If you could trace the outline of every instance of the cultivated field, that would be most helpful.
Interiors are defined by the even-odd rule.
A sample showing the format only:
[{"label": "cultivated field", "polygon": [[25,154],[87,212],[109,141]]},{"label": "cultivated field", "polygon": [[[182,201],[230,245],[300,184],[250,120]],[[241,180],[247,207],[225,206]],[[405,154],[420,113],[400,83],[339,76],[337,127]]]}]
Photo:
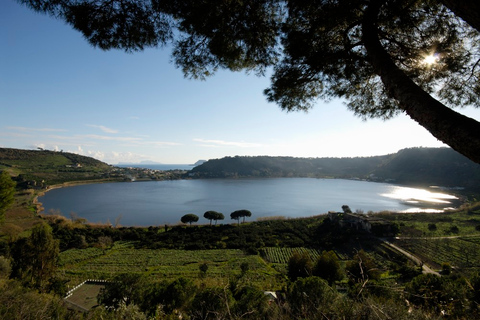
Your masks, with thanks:
[{"label": "cultivated field", "polygon": [[[87,279],[101,279],[108,280],[119,274],[126,273],[135,273],[148,275],[152,281],[172,280],[182,277],[210,283],[227,283],[231,277],[239,276],[242,272],[241,265],[248,265],[247,275],[250,281],[254,282],[269,290],[279,289],[284,282],[284,276],[258,255],[246,255],[240,250],[233,249],[211,250],[198,250],[134,249],[134,244],[130,242],[116,242],[112,248],[105,250],[99,248],[77,249],[66,250],[60,254],[60,273],[70,280],[69,285],[73,286]],[[201,264],[206,264],[208,268],[206,275],[202,275],[199,268]]]}]

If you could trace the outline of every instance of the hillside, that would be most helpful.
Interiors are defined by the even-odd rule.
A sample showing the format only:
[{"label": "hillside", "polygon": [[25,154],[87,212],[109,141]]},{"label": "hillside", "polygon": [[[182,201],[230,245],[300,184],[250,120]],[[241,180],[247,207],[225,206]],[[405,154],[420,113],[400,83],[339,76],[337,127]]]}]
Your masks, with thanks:
[{"label": "hillside", "polygon": [[210,160],[201,165],[196,167],[190,171],[199,177],[219,178],[228,177],[325,177],[352,178],[362,176],[371,172],[384,161],[384,157],[352,158],[310,158],[276,157],[263,156],[253,157],[243,157],[238,156],[219,159]]},{"label": "hillside", "polygon": [[257,157],[227,157],[220,159],[209,160],[203,164],[192,169],[190,176],[200,178],[251,177],[306,177],[360,179],[395,182],[404,184],[428,186],[437,185],[448,187],[461,187],[475,189],[480,185],[480,165],[475,163],[449,148],[411,148],[401,150],[397,153],[383,156],[347,158],[310,158],[276,157],[261,156]]},{"label": "hillside", "polygon": [[42,150],[29,150],[5,148],[0,148],[0,169],[9,171],[14,176],[16,176],[17,184],[21,187],[29,186],[34,187],[39,187],[71,181],[99,179],[106,178],[111,170],[111,166],[93,158],[79,155],[73,153]]},{"label": "hillside", "polygon": [[449,148],[411,148],[401,150],[395,154],[388,156],[388,159],[375,169],[372,173],[379,178],[384,179],[391,179],[399,183],[403,183],[425,185],[436,185],[450,187],[478,188],[480,185],[480,165],[473,162],[464,156]]},{"label": "hillside", "polygon": [[[394,154],[370,157],[338,158],[306,158],[261,156],[251,157],[236,156],[209,160],[189,171],[188,178],[230,178],[253,177],[303,177],[361,179],[376,181],[385,181],[411,185],[428,186],[435,185],[447,187],[462,187],[475,192],[480,189],[480,165],[475,163],[449,148],[411,148],[401,150]],[[71,153],[42,150],[28,150],[0,148],[0,170],[5,169],[12,173],[20,187],[42,187],[66,182],[105,179],[113,179],[121,181],[130,178],[149,180],[177,179],[182,177],[181,174],[165,176],[160,173],[138,169],[134,172],[126,172],[126,168],[115,168],[96,159]]]}]

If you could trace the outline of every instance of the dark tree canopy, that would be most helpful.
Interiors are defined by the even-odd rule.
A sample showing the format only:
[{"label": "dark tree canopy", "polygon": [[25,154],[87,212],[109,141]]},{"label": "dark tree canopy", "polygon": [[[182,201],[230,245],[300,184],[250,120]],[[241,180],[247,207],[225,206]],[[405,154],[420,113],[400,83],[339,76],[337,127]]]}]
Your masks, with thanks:
[{"label": "dark tree canopy", "polygon": [[251,211],[244,209],[240,209],[242,210],[237,210],[233,212],[230,214],[231,218],[231,219],[238,220],[238,222],[240,218],[243,218],[243,222],[245,222],[245,217],[251,217],[252,214]]},{"label": "dark tree canopy", "polygon": [[33,227],[31,235],[27,238],[20,238],[14,245],[12,251],[13,263],[12,267],[13,275],[23,280],[25,284],[32,286],[42,291],[46,290],[49,281],[56,271],[59,253],[59,240],[54,238],[52,232],[52,228],[44,222]]},{"label": "dark tree canopy", "polygon": [[295,281],[299,278],[304,278],[308,277],[312,275],[313,267],[313,263],[308,253],[304,252],[301,253],[295,250],[294,252],[288,261],[287,270],[287,276],[291,281]]},{"label": "dark tree canopy", "polygon": [[222,220],[224,219],[224,215],[223,214],[216,211],[206,211],[204,214],[204,218],[210,220],[210,226],[212,222],[212,220],[215,220],[215,225],[217,222],[217,220]]},{"label": "dark tree canopy", "polygon": [[181,222],[187,224],[188,222],[191,226],[192,222],[196,222],[200,219],[199,218],[197,215],[190,213],[181,217]]},{"label": "dark tree canopy", "polygon": [[326,280],[331,287],[335,282],[335,281],[343,279],[343,273],[338,259],[334,251],[323,251],[315,263],[312,271],[313,275],[320,277]]},{"label": "dark tree canopy", "polygon": [[[478,0],[316,0],[306,1],[246,0],[195,1],[191,0],[141,1],[129,0],[19,0],[37,11],[44,12],[64,20],[82,33],[92,45],[105,49],[141,50],[145,48],[172,44],[174,63],[189,77],[203,79],[221,68],[252,71],[263,74],[268,67],[273,68],[272,83],[265,93],[269,101],[278,103],[285,111],[308,110],[320,99],[343,98],[354,113],[364,118],[377,117],[386,119],[403,112],[432,133],[435,137],[480,164],[480,123],[451,109],[469,105],[478,106],[480,95],[480,17]],[[431,64],[424,59],[432,55]]]}]

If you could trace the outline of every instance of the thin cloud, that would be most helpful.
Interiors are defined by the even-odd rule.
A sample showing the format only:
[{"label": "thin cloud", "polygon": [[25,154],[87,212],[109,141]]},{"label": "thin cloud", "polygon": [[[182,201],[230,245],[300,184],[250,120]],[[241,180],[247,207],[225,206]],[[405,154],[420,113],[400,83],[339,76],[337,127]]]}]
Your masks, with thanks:
[{"label": "thin cloud", "polygon": [[232,141],[216,140],[196,139],[194,139],[194,141],[202,143],[202,146],[216,147],[225,146],[230,146],[243,148],[260,147],[263,145],[257,143],[239,142]]},{"label": "thin cloud", "polygon": [[118,137],[106,136],[100,135],[91,134],[87,135],[77,135],[74,137],[82,139],[83,138],[97,140],[117,141],[128,142],[141,141],[141,138],[129,137]]},{"label": "thin cloud", "polygon": [[5,127],[10,130],[15,130],[25,132],[65,132],[68,131],[64,129],[46,128],[32,128],[24,127],[12,126],[8,126],[10,127]]},{"label": "thin cloud", "polygon": [[91,143],[95,143],[95,141],[105,141],[116,142],[120,143],[124,146],[147,146],[156,147],[175,146],[182,145],[176,142],[160,141],[156,141],[146,140],[140,137],[124,136],[110,136],[104,135],[88,134],[84,135],[78,134],[79,135],[67,136],[50,136],[51,139],[55,139],[65,141],[70,141],[71,143],[78,144],[86,145],[90,141]]},{"label": "thin cloud", "polygon": [[86,125],[86,126],[99,129],[104,132],[107,133],[118,133],[119,131],[115,129],[109,128],[102,125]]},{"label": "thin cloud", "polygon": [[161,147],[166,146],[177,146],[182,144],[174,142],[158,141],[143,141],[138,144],[145,145],[149,145]]}]

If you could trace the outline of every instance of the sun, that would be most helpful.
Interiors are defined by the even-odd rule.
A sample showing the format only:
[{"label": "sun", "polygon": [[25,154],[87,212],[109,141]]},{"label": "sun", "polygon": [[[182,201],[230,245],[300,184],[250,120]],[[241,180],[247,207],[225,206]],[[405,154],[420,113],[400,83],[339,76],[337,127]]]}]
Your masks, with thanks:
[{"label": "sun", "polygon": [[423,62],[424,64],[429,65],[429,66],[434,64],[438,62],[439,59],[437,54],[430,54],[426,56],[425,55]]}]

